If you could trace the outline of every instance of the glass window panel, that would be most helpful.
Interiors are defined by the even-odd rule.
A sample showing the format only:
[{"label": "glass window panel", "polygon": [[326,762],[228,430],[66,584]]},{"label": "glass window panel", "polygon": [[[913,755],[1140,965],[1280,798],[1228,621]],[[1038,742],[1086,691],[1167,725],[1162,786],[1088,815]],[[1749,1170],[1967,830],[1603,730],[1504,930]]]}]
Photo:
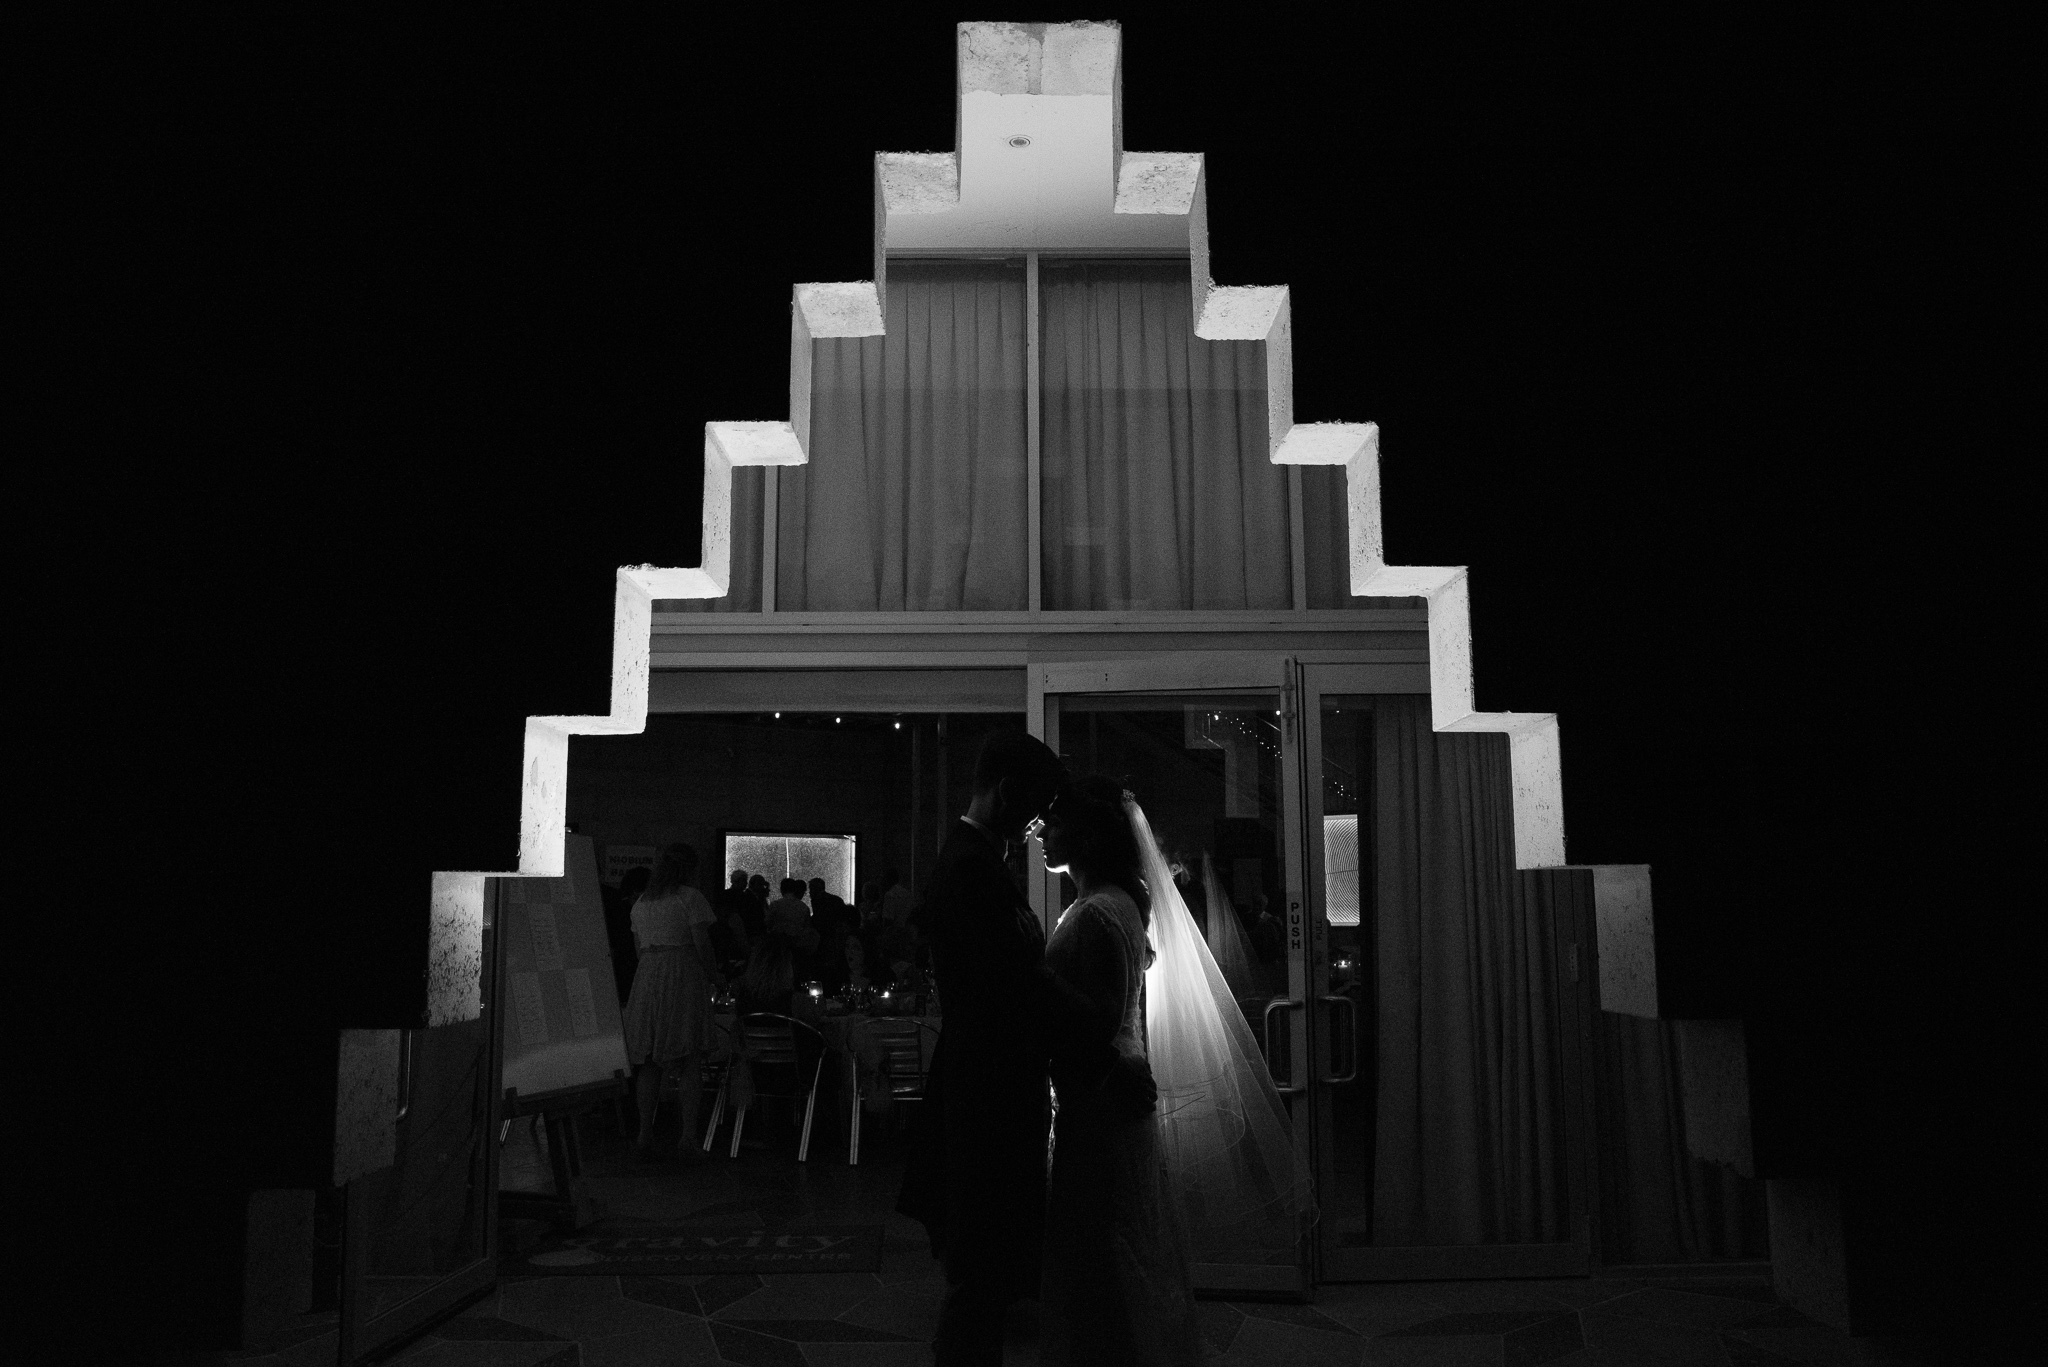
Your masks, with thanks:
[{"label": "glass window panel", "polygon": [[885,336],[820,339],[813,343],[809,462],[779,471],[776,604],[779,610],[1021,610],[1028,606],[1025,274],[1021,261],[914,262],[889,262]]},{"label": "glass window panel", "polygon": [[856,836],[767,833],[729,833],[725,836],[723,878],[729,884],[732,873],[739,870],[766,878],[773,891],[782,878],[823,879],[828,891],[849,901],[853,899],[857,844]]},{"label": "glass window panel", "polygon": [[1333,1057],[1357,1060],[1356,1081],[1331,1086],[1327,1102],[1333,1184],[1324,1192],[1323,1220],[1339,1247],[1382,1247],[1553,1243],[1571,1239],[1563,1068],[1565,985],[1558,981],[1553,907],[1540,873],[1515,869],[1506,737],[1433,732],[1427,696],[1352,696],[1323,699],[1320,756],[1324,834],[1328,997],[1347,997],[1356,1009],[1331,1015],[1354,1033],[1333,1048]]},{"label": "glass window panel", "polygon": [[1207,342],[1194,336],[1187,261],[1041,262],[1042,598],[1046,609],[1251,609],[1291,607],[1291,551],[1286,474],[1269,459],[1263,342]]}]

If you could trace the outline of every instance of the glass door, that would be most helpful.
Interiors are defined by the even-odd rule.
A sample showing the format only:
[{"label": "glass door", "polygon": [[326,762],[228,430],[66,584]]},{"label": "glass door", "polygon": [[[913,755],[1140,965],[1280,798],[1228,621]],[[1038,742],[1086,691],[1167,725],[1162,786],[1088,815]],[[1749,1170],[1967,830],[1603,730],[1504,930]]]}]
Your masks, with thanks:
[{"label": "glass door", "polygon": [[1437,1279],[1585,1274],[1591,1265],[1584,1066],[1588,1006],[1575,961],[1591,894],[1582,870],[1515,870],[1507,736],[1434,732],[1427,693],[1383,691],[1391,680],[1370,666],[1309,665],[1302,668],[1301,701],[1309,934],[1302,950],[1314,986],[1312,1110],[1318,1182],[1317,1259],[1322,1280]]},{"label": "glass door", "polygon": [[[1179,655],[1156,660],[1033,667],[1030,715],[1035,731],[1063,756],[1073,773],[1107,775],[1134,791],[1171,863],[1180,891],[1221,969],[1295,1122],[1296,1152],[1310,1162],[1306,1063],[1309,1053],[1305,969],[1300,759],[1292,659],[1240,653],[1228,656]],[[1305,1294],[1310,1286],[1309,1241],[1299,1219],[1285,1216],[1193,1228],[1197,1287],[1207,1291]],[[1048,931],[1074,893],[1062,877],[1045,873],[1033,889]]]}]

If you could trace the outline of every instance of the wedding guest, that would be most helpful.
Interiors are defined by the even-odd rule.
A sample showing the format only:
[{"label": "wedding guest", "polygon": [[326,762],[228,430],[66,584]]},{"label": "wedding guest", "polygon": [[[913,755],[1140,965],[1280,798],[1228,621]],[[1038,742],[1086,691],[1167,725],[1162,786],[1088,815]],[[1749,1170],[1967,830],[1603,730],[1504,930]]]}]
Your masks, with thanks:
[{"label": "wedding guest", "polygon": [[1271,912],[1267,896],[1263,892],[1253,893],[1251,900],[1251,924],[1249,935],[1252,946],[1262,964],[1270,964],[1279,959],[1285,944],[1284,929],[1278,917]]},{"label": "wedding guest", "polygon": [[635,1067],[639,1122],[636,1154],[652,1158],[654,1121],[665,1070],[679,1072],[682,1128],[678,1156],[688,1162],[699,1156],[694,1129],[701,1091],[701,1060],[716,1042],[710,995],[719,973],[709,931],[715,919],[707,899],[691,883],[699,861],[694,847],[679,843],[664,847],[644,890],[632,905],[631,924],[640,959],[622,1021],[629,1059]]},{"label": "wedding guest", "polygon": [[845,987],[857,991],[867,989],[875,985],[870,978],[866,966],[866,948],[858,935],[849,935],[846,939],[844,949],[845,971]]},{"label": "wedding guest", "polygon": [[813,877],[808,884],[812,926],[818,930],[821,941],[837,946],[839,927],[851,928],[852,917],[845,901],[829,891],[824,879]]},{"label": "wedding guest", "polygon": [[881,885],[876,881],[871,879],[860,887],[856,905],[860,926],[864,932],[880,915]]},{"label": "wedding guest", "polygon": [[769,885],[764,875],[754,874],[748,878],[747,893],[755,908],[749,916],[750,927],[758,927],[765,933],[765,910],[771,899]]},{"label": "wedding guest", "polygon": [[745,965],[752,943],[760,932],[748,923],[752,905],[746,891],[747,873],[743,870],[735,870],[727,887],[721,889],[712,899],[715,923],[712,933],[714,946],[723,969],[728,976],[738,973]]},{"label": "wedding guest", "polygon": [[802,899],[805,887],[800,879],[783,878],[780,885],[780,895],[766,906],[764,916],[766,928],[769,933],[792,943],[800,941],[810,926],[810,909]]},{"label": "wedding guest", "polygon": [[1200,856],[1180,849],[1169,857],[1169,868],[1176,886],[1198,929],[1206,939],[1209,927],[1207,891],[1199,875]]},{"label": "wedding guest", "polygon": [[712,905],[722,921],[735,915],[740,918],[749,944],[763,929],[756,917],[757,909],[748,891],[748,873],[743,870],[735,870],[731,876],[729,886],[721,890]]},{"label": "wedding guest", "polygon": [[710,932],[714,950],[722,972],[728,975],[740,971],[748,959],[751,941],[743,917],[737,912],[715,912]]}]

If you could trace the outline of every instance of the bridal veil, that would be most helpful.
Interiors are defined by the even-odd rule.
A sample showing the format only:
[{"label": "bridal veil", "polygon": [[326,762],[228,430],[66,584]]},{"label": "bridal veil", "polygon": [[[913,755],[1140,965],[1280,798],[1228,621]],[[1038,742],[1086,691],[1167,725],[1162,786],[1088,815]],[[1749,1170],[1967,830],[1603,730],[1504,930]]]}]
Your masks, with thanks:
[{"label": "bridal veil", "polygon": [[[1127,796],[1124,804],[1143,859],[1142,874],[1152,894],[1151,931],[1156,957],[1145,976],[1147,1050],[1159,1093],[1163,1149],[1189,1233],[1198,1244],[1290,1248],[1314,1210],[1312,1176],[1296,1147],[1291,1120],[1237,999],[1182,898],[1142,809]],[[1212,895],[1209,916],[1231,915],[1229,904]]]}]

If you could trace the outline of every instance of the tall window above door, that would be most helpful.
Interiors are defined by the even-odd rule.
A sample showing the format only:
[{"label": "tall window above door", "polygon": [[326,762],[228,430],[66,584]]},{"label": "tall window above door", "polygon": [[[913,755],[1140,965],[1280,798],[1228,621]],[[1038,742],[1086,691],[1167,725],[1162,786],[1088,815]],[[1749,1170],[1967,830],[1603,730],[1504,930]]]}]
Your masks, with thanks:
[{"label": "tall window above door", "polygon": [[1194,333],[1187,259],[1082,260],[1045,255],[1020,259],[889,260],[885,334],[813,340],[808,462],[802,466],[734,471],[731,589],[725,598],[669,605],[695,611],[1255,611],[1400,605],[1349,597],[1344,470],[1274,466],[1269,455],[1265,342],[1200,340]]},{"label": "tall window above door", "polygon": [[1024,610],[1029,606],[1026,270],[1023,261],[889,262],[885,336],[821,339],[814,344],[809,464],[778,470],[775,607],[782,611]]},{"label": "tall window above door", "polygon": [[1294,606],[1288,477],[1269,461],[1263,343],[1195,338],[1188,264],[1181,261],[1070,262],[1040,259],[1042,464],[1041,551],[1044,608],[1072,610],[1173,610],[1284,609]]}]

